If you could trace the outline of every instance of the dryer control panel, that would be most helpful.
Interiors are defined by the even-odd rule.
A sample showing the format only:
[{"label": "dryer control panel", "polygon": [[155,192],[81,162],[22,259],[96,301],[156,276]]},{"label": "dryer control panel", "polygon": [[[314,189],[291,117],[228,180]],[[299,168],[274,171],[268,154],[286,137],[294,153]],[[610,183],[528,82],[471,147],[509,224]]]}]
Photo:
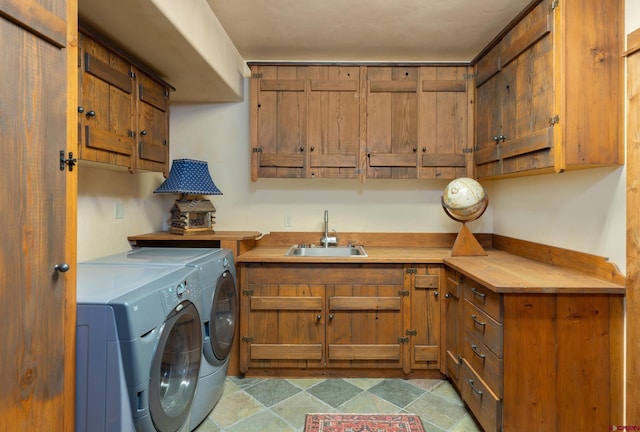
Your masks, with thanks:
[{"label": "dryer control panel", "polygon": [[170,311],[183,301],[188,300],[196,304],[200,303],[201,291],[199,280],[197,276],[197,271],[193,269],[184,269],[186,274],[176,283],[163,289],[161,293],[162,300],[165,311]]}]

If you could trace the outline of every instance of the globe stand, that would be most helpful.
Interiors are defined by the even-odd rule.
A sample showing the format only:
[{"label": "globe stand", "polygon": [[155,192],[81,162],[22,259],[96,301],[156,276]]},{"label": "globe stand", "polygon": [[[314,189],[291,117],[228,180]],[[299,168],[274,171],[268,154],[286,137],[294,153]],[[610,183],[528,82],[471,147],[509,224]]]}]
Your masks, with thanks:
[{"label": "globe stand", "polygon": [[451,252],[451,256],[484,256],[488,255],[472,233],[467,227],[464,221],[453,245]]}]

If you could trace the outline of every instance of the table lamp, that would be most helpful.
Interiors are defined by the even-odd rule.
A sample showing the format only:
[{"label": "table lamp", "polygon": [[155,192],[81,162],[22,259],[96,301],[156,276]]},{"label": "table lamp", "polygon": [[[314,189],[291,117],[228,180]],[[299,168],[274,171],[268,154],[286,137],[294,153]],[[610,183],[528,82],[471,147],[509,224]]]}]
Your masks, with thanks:
[{"label": "table lamp", "polygon": [[182,195],[176,200],[171,212],[169,232],[182,235],[209,234],[214,232],[213,226],[215,222],[215,208],[209,200],[200,197],[188,199],[188,195],[223,195],[214,183],[210,175],[207,162],[189,159],[175,159],[172,164],[169,175],[161,185],[153,193],[177,193]]}]

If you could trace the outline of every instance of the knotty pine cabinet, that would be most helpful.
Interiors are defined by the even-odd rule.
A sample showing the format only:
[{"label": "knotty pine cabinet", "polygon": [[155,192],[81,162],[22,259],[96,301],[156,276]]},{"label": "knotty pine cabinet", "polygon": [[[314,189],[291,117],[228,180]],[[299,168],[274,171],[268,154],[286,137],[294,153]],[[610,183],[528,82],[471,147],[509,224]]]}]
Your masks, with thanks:
[{"label": "knotty pine cabinet", "polygon": [[[582,2],[543,0],[524,15],[476,64],[476,131],[474,156],[477,178],[492,178],[553,172],[623,163],[623,142],[620,135],[621,115],[621,29],[619,23],[623,22],[620,2],[613,0],[593,0]],[[603,21],[611,24],[602,27]]]},{"label": "knotty pine cabinet", "polygon": [[469,66],[422,66],[392,67],[353,65],[251,65],[251,142],[252,180],[262,177],[281,178],[453,178],[472,174],[472,101],[469,89],[473,82]]},{"label": "knotty pine cabinet", "polygon": [[142,171],[156,171],[168,176],[169,166],[169,93],[172,88],[143,67],[112,46],[99,36],[85,29],[81,31],[79,45],[79,78],[78,137],[79,159],[125,168],[131,172]]},{"label": "knotty pine cabinet", "polygon": [[343,370],[368,370],[376,375],[381,370],[395,370],[409,373],[412,368],[439,369],[440,317],[438,291],[440,266],[411,266],[400,264],[332,264],[241,263],[240,348],[240,371],[244,373],[252,369],[273,371],[280,370]]}]

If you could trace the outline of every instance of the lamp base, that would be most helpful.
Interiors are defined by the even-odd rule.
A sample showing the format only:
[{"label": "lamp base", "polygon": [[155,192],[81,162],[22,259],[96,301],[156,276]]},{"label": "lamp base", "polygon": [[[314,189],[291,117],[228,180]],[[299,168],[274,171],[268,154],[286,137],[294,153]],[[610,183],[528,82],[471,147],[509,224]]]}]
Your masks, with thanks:
[{"label": "lamp base", "polygon": [[465,223],[462,223],[462,226],[452,248],[451,256],[484,256],[488,255],[472,233],[467,227]]},{"label": "lamp base", "polygon": [[170,227],[169,232],[173,234],[183,235],[187,236],[192,235],[196,235],[213,234],[215,231],[211,228],[188,228]]}]

